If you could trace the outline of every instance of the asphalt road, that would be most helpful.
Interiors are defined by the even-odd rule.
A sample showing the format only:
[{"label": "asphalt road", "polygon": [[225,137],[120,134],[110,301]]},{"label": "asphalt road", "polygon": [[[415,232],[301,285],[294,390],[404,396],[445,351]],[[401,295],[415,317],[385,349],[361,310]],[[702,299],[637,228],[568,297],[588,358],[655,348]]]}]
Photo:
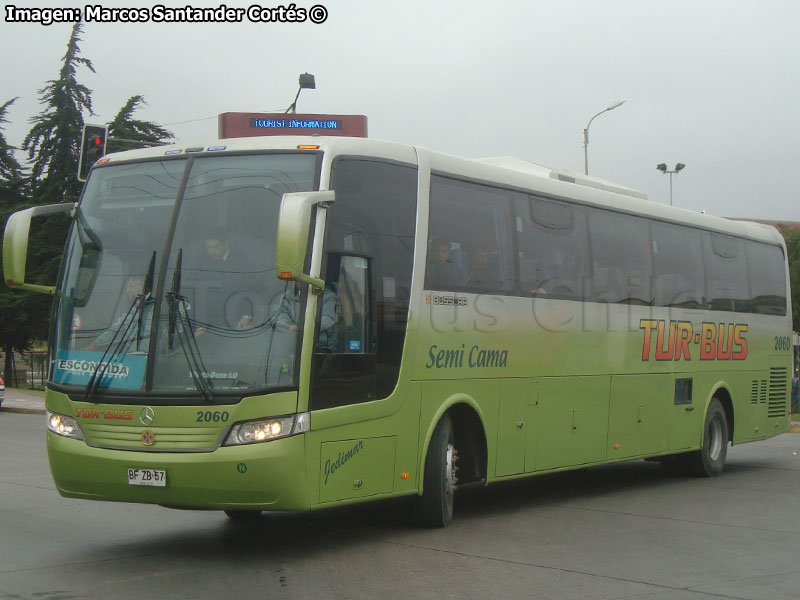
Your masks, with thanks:
[{"label": "asphalt road", "polygon": [[404,502],[371,504],[309,515],[263,517],[251,525],[231,523],[221,513],[176,511],[157,507],[86,502],[59,498],[50,479],[44,445],[43,416],[0,413],[0,598],[50,600],[81,598],[354,598],[484,598],[688,600],[800,598],[800,435],[787,434],[768,441],[731,448],[725,474],[712,480],[664,477],[658,465],[642,461],[543,477],[469,492],[457,497],[455,521],[445,530],[422,530],[406,524]]}]

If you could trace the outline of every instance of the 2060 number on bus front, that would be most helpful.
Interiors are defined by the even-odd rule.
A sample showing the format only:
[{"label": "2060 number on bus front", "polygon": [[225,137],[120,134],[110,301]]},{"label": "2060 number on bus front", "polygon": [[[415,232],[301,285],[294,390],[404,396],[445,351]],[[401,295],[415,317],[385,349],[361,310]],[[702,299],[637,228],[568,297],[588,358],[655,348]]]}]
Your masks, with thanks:
[{"label": "2060 number on bus front", "polygon": [[128,484],[133,485],[156,487],[166,487],[166,470],[135,468],[128,468],[127,471]]}]

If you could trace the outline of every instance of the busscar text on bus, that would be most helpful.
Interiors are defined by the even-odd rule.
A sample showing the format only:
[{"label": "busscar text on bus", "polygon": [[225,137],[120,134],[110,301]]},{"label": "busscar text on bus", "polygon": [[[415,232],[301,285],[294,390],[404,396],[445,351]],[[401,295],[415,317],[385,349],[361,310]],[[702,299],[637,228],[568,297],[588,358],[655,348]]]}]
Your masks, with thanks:
[{"label": "busscar text on bus", "polygon": [[[221,138],[205,145],[144,148],[102,156],[106,131],[91,130],[84,136],[81,169],[88,179],[78,204],[36,207],[13,214],[5,227],[3,266],[8,286],[54,295],[49,376],[46,395],[48,456],[57,491],[65,497],[222,510],[235,519],[255,518],[263,511],[303,511],[384,498],[407,497],[419,522],[442,527],[452,519],[455,492],[464,487],[633,459],[658,460],[667,471],[714,477],[722,472],[728,445],[763,439],[786,431],[791,370],[791,315],[785,245],[775,229],[753,223],[736,222],[649,202],[640,192],[606,181],[509,158],[469,159],[367,138],[365,117],[226,114],[220,117]],[[57,283],[41,286],[26,281],[25,265],[32,218],[69,211],[72,223]]]}]

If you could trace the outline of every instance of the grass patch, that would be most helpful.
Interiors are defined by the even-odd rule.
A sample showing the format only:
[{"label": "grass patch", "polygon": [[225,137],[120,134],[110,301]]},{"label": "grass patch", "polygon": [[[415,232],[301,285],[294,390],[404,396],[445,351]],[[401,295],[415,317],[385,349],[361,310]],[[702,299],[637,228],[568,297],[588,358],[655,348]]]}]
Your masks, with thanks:
[{"label": "grass patch", "polygon": [[13,389],[18,392],[37,396],[41,397],[45,397],[45,388],[31,388],[27,387],[15,388],[9,388],[7,385],[6,389]]}]

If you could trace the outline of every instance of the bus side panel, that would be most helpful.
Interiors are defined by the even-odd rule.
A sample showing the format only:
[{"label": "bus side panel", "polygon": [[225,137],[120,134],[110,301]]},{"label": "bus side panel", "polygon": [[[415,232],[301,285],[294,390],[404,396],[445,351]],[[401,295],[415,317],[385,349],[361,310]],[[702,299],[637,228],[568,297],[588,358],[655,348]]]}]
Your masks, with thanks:
[{"label": "bus side panel", "polygon": [[520,378],[514,379],[509,378],[501,380],[501,392],[497,436],[496,476],[514,475],[524,472],[526,463],[526,438],[529,428],[527,421],[528,413],[530,384],[528,380]]},{"label": "bus side panel", "polygon": [[532,412],[534,422],[529,430],[536,438],[536,450],[535,469],[539,471],[603,461],[607,458],[606,446],[608,433],[610,377],[605,376],[544,378],[539,383],[538,404]]},{"label": "bus side panel", "polygon": [[670,409],[673,402],[672,385],[673,378],[669,375],[652,374],[648,375],[612,375],[608,445],[608,456],[614,459],[663,453],[670,448]]},{"label": "bus side panel", "polygon": [[[389,398],[371,403],[363,403],[314,411],[311,416],[312,430],[306,437],[306,453],[308,457],[308,485],[313,503],[325,504],[396,494],[413,493],[418,488],[419,417],[420,413],[421,383],[401,383]],[[380,413],[379,403],[394,403],[398,409],[387,417],[369,418],[372,413]],[[329,427],[328,423],[341,423]]]}]

